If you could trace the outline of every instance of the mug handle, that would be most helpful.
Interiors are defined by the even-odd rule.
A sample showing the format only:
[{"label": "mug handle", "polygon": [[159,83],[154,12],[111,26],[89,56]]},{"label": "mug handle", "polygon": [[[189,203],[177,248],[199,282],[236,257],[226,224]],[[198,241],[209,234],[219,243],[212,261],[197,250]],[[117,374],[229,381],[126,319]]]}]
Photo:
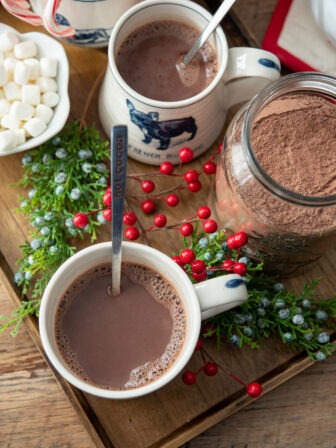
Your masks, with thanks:
[{"label": "mug handle", "polygon": [[74,28],[58,24],[56,20],[56,13],[59,6],[61,0],[47,0],[43,13],[42,20],[43,18],[43,24],[47,31],[53,36],[57,37],[66,38],[64,37],[70,38],[74,36],[75,32]]},{"label": "mug handle", "polygon": [[246,286],[241,276],[237,274],[230,274],[221,276],[195,284],[193,286],[195,290],[200,304],[201,312],[201,319],[203,320],[240,305],[247,300],[248,294]]},{"label": "mug handle", "polygon": [[228,108],[241,102],[248,100],[257,93],[270,82],[279,79],[281,72],[281,63],[277,56],[268,51],[257,48],[245,47],[233,47],[228,50],[228,60],[227,67],[224,74],[224,81],[228,89],[227,102]]}]

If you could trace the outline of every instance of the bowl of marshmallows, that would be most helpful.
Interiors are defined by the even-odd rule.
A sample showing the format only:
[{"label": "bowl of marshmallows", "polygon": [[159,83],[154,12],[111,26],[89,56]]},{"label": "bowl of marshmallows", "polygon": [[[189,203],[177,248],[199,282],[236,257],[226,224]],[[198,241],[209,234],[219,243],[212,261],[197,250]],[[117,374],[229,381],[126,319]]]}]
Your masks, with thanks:
[{"label": "bowl of marshmallows", "polygon": [[0,22],[0,157],[34,148],[48,140],[58,133],[65,126],[70,110],[70,103],[68,94],[69,66],[66,54],[62,45],[50,36],[35,32],[20,34],[12,28]]}]

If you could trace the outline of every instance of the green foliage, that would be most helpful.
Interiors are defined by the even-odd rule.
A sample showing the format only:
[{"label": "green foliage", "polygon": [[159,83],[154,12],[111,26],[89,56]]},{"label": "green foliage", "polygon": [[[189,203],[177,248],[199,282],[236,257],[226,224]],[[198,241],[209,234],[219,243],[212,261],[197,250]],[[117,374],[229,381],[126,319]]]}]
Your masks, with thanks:
[{"label": "green foliage", "polygon": [[28,191],[28,198],[20,198],[21,204],[19,209],[30,221],[33,227],[30,240],[21,245],[22,254],[14,280],[21,289],[23,295],[30,298],[23,301],[20,307],[14,311],[11,317],[0,316],[0,332],[9,327],[14,327],[13,333],[16,334],[24,317],[30,314],[38,315],[39,306],[42,294],[52,275],[62,263],[75,252],[74,239],[78,238],[82,239],[87,235],[92,241],[96,239],[98,227],[105,221],[99,213],[96,219],[91,219],[87,227],[82,230],[73,226],[73,215],[80,211],[86,213],[96,209],[101,202],[102,195],[108,182],[109,170],[106,162],[109,156],[108,142],[101,139],[97,130],[79,126],[76,122],[69,125],[57,136],[37,149],[26,153],[22,159],[24,174],[18,185],[24,186]]},{"label": "green foliage", "polygon": [[[247,263],[247,274],[243,277],[248,290],[248,300],[240,306],[212,318],[205,322],[203,336],[210,337],[215,335],[219,347],[226,341],[241,347],[245,344],[253,348],[258,348],[262,342],[273,334],[278,334],[282,341],[296,350],[305,350],[312,360],[323,360],[333,352],[335,346],[330,339],[330,334],[336,327],[336,296],[329,299],[319,297],[316,288],[320,280],[313,280],[304,286],[300,293],[286,290],[283,284],[277,282],[276,278],[266,275],[263,271],[262,264],[253,261],[244,256],[241,250],[229,250],[226,243],[227,234],[224,230],[207,236],[204,232],[197,233],[197,228],[190,240],[184,237],[184,246],[193,250],[197,259],[202,259],[207,264],[207,277],[224,275],[228,273],[221,268],[222,261],[227,258]],[[190,266],[186,266],[186,272],[194,282]]]}]

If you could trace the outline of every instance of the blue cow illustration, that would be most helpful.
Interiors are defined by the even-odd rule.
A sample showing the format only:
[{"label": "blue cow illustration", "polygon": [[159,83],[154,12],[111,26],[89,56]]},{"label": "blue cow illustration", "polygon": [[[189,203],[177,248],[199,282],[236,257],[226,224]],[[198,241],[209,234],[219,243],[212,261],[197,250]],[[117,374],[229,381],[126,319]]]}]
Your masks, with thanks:
[{"label": "blue cow illustration", "polygon": [[190,116],[190,117],[168,120],[159,121],[159,114],[156,112],[145,113],[135,109],[133,103],[127,99],[126,102],[129,110],[131,121],[143,132],[144,136],[143,142],[149,144],[154,139],[158,139],[160,142],[160,146],[155,149],[166,150],[170,144],[171,138],[187,133],[191,134],[188,140],[193,139],[197,131],[196,123],[194,118]]}]

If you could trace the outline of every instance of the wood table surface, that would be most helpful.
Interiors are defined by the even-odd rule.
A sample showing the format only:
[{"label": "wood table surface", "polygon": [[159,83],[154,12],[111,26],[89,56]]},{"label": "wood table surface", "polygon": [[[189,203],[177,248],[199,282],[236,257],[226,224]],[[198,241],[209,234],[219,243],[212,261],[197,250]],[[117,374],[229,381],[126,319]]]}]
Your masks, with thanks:
[{"label": "wood table surface", "polygon": [[[29,319],[22,327],[17,337],[13,338],[8,331],[0,335],[0,448],[84,448],[104,447],[99,439],[88,429],[89,423],[84,425],[87,414],[77,407],[71,395],[66,393],[65,386],[57,381],[53,372],[41,354],[39,344],[34,343],[30,335],[37,330]],[[183,445],[184,448],[241,448],[264,447],[268,448],[307,447],[336,448],[336,403],[335,386],[336,358],[334,356],[322,363],[315,364],[216,425]],[[237,16],[253,33],[256,43],[261,41],[273,12],[276,0],[237,0],[234,9]],[[16,299],[5,272],[0,273],[0,304],[1,314],[9,315]],[[2,233],[7,229],[6,215],[1,215]],[[7,21],[6,12],[0,8],[0,20]],[[134,448],[126,444],[123,448]]]}]

